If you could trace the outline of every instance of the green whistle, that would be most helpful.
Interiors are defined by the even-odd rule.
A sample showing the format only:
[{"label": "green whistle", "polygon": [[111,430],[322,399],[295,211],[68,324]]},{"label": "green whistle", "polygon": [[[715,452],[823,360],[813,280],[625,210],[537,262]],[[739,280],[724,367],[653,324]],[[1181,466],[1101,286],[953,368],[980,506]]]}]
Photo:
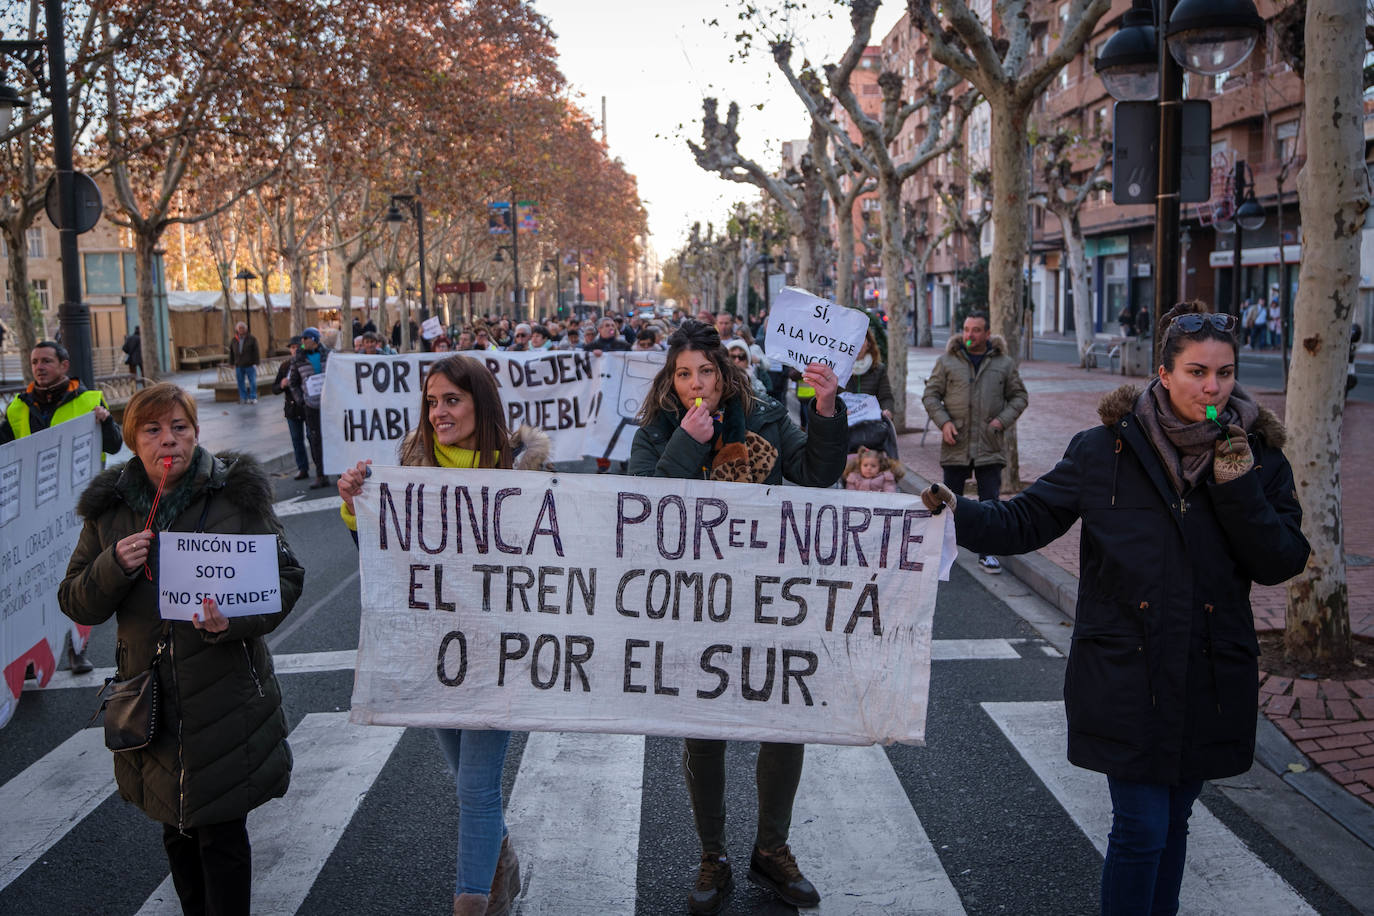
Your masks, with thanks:
[{"label": "green whistle", "polygon": [[1206,420],[1217,421],[1218,416],[1217,409],[1214,405],[1207,405],[1205,409]]},{"label": "green whistle", "polygon": [[964,341],[965,348],[971,348],[972,343],[970,339],[966,338]]}]

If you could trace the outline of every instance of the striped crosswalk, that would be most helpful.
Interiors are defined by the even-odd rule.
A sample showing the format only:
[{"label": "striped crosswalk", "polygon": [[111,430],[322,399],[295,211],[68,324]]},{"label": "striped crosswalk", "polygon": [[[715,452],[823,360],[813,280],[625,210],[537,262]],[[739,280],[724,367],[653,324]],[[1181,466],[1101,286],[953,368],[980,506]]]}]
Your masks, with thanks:
[{"label": "striped crosswalk", "polygon": [[[508,806],[508,826],[522,858],[523,885],[518,912],[525,914],[631,914],[644,911],[639,902],[642,809],[654,778],[646,769],[646,739],[640,736],[534,733],[525,741]],[[823,896],[821,914],[962,914],[967,908],[893,765],[891,753],[880,747],[810,746],[796,803],[791,842]],[[254,913],[300,913],[319,874],[393,755],[405,729],[350,725],[345,712],[307,714],[290,733],[295,760],[291,792],[253,812],[248,823],[254,846]],[[0,787],[6,827],[0,834],[0,912],[5,910],[4,888],[71,833],[113,792],[110,761],[97,729],[82,729]],[[1190,913],[1302,914],[1316,911],[1201,803],[1195,809],[1182,909]],[[1061,702],[984,702],[980,708],[1100,854],[1110,820],[1110,804],[1102,777],[1070,766],[1064,758],[1065,728]],[[169,878],[136,911],[149,916],[180,912]],[[964,652],[970,658],[1000,657],[981,644]],[[294,661],[280,670],[318,670]]]}]

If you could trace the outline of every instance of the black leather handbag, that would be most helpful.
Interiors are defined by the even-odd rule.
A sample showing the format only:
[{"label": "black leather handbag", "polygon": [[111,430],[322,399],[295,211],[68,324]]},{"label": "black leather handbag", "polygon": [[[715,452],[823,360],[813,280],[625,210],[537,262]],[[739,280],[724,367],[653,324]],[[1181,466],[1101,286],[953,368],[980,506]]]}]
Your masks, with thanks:
[{"label": "black leather handbag", "polygon": [[146,748],[156,738],[160,717],[160,684],[156,666],[166,646],[166,635],[159,642],[155,656],[147,669],[121,682],[109,677],[101,691],[105,697],[97,714],[103,711],[106,747],[115,753]]}]

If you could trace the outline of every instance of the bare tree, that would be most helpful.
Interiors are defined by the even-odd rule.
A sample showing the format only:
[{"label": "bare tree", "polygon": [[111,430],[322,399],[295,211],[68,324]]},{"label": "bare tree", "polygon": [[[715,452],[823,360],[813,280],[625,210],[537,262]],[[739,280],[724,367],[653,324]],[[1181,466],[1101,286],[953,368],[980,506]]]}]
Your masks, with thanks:
[{"label": "bare tree", "polygon": [[[1099,139],[1095,144],[1061,128],[1047,138],[1041,136],[1035,145],[1040,175],[1044,182],[1044,191],[1031,196],[1034,202],[1055,215],[1059,221],[1068,258],[1073,293],[1075,333],[1081,367],[1091,369],[1089,352],[1094,344],[1092,302],[1088,287],[1086,260],[1086,244],[1080,213],[1090,194],[1110,187],[1110,182],[1102,174],[1110,160],[1112,149],[1110,140]],[[1085,149],[1097,145],[1097,157],[1082,178],[1075,179],[1075,165]]]},{"label": "bare tree", "polygon": [[[894,397],[893,415],[904,430],[908,365],[906,344],[908,336],[906,310],[898,293],[903,287],[901,186],[927,163],[949,151],[959,140],[966,119],[978,95],[966,90],[956,102],[951,94],[961,79],[949,70],[943,71],[929,90],[910,101],[902,100],[903,80],[899,73],[885,70],[877,79],[883,98],[880,116],[875,119],[864,112],[849,82],[871,40],[873,21],[879,6],[878,0],[852,0],[849,8],[853,38],[838,64],[825,67],[826,81],[831,97],[842,106],[863,137],[861,149],[838,127],[832,131],[832,142],[844,147],[852,160],[861,161],[865,172],[875,176],[879,200],[883,278],[888,291],[889,377]],[[816,97],[790,65],[791,46],[781,43],[774,46],[774,59],[814,119],[825,111],[826,99]],[[907,119],[923,109],[928,112],[927,129],[907,160],[895,161],[891,148]]]},{"label": "bare tree", "polygon": [[1351,656],[1349,605],[1344,555],[1340,467],[1345,366],[1360,272],[1360,239],[1370,201],[1370,187],[1364,159],[1362,73],[1349,63],[1364,57],[1366,12],[1363,0],[1308,0],[1305,24],[1304,108],[1306,115],[1308,156],[1297,178],[1305,243],[1294,320],[1295,346],[1284,413],[1290,431],[1288,446],[1299,500],[1304,508],[1303,530],[1313,550],[1304,573],[1289,582],[1284,649],[1291,660],[1344,660]]},{"label": "bare tree", "polygon": [[[1030,178],[1027,119],[1035,102],[1058,72],[1078,55],[1111,5],[1110,0],[1069,0],[1065,28],[1060,33],[1058,43],[1041,59],[1032,58],[1032,19],[1029,0],[994,0],[993,11],[998,28],[995,36],[991,23],[983,23],[963,0],[943,0],[938,6],[930,0],[907,0],[912,23],[928,38],[933,58],[975,86],[989,104],[991,119],[990,151],[994,193],[992,218],[996,229],[989,267],[989,304],[993,330],[1005,337],[1009,353],[1021,352],[1024,257],[1028,248]],[[1014,425],[1007,435],[1009,459],[1003,475],[1008,490],[1021,489]]]}]

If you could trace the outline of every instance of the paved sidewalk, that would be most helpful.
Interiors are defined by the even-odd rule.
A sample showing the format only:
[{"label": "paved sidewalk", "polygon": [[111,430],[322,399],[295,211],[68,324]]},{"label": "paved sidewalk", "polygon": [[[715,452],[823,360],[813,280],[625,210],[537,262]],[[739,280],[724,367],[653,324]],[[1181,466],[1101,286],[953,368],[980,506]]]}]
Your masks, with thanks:
[{"label": "paved sidewalk", "polygon": [[[1364,678],[1342,681],[1272,677],[1261,671],[1261,702],[1264,713],[1310,759],[1302,765],[1318,766],[1353,795],[1374,806],[1374,671]],[[1142,384],[1146,381],[1037,360],[1022,365],[1021,374],[1030,394],[1029,406],[1017,424],[1021,477],[1027,485],[1054,466],[1074,433],[1099,422],[1096,409],[1101,396],[1124,383]],[[1352,631],[1360,638],[1374,640],[1374,488],[1363,484],[1374,467],[1374,405],[1352,402],[1346,406],[1343,446],[1343,517]],[[1065,536],[1032,555],[1004,559],[1005,566],[1045,598],[1072,616],[1076,597],[1080,526],[1076,524]],[[927,417],[920,400],[925,380],[941,349],[910,349],[907,419],[912,432],[898,436],[901,460],[926,480],[939,480],[940,433],[934,428],[921,437]],[[1278,632],[1284,629],[1286,587],[1255,587],[1251,594],[1257,632]],[[1282,418],[1285,401],[1281,392],[1259,388],[1250,393]]]}]

